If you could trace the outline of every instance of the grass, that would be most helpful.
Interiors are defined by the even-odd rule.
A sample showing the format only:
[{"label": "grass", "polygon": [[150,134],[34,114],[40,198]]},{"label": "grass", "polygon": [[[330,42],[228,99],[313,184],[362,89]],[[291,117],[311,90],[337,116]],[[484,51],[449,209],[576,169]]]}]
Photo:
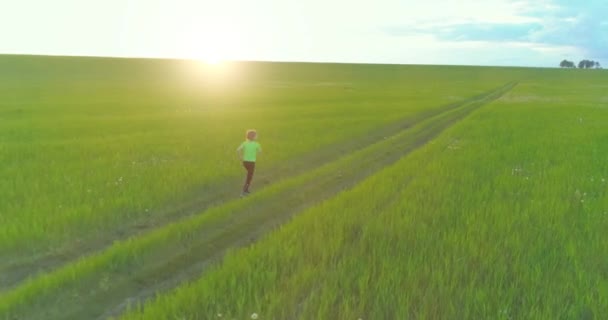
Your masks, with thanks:
[{"label": "grass", "polygon": [[598,81],[606,77],[605,73],[569,74],[558,71],[537,71],[536,77],[521,82],[515,90],[451,128],[431,143],[348,191],[299,215],[290,223],[248,248],[230,253],[220,265],[200,278],[133,310],[122,319],[178,319],[246,318],[254,312],[262,319],[432,319],[443,318],[476,319],[600,319],[608,310],[607,250],[608,204],[608,167],[603,156],[608,150],[604,126],[606,121],[605,90]]},{"label": "grass", "polygon": [[234,151],[247,128],[257,127],[266,151],[255,183],[260,187],[320,165],[358,147],[354,139],[365,140],[418,115],[501,85],[514,71],[496,77],[493,69],[463,68],[415,67],[250,63],[236,64],[223,75],[192,62],[152,60],[1,56],[0,63],[5,98],[0,103],[0,173],[5,179],[0,180],[3,199],[0,205],[0,271],[29,268],[47,270],[54,267],[57,256],[73,256],[104,247],[137,231],[140,225],[156,227],[176,219],[181,211],[174,209],[186,203],[192,203],[188,215],[202,211],[208,203],[225,201],[238,193],[242,172]]},{"label": "grass", "polygon": [[[255,312],[262,319],[389,319],[484,318],[508,319],[599,318],[608,311],[607,238],[602,235],[608,224],[606,141],[606,72],[595,70],[569,70],[420,66],[259,63],[237,63],[222,72],[185,61],[1,56],[3,99],[0,103],[0,167],[2,200],[0,204],[0,319],[66,319],[117,316],[128,306],[124,319],[173,319],[248,318]],[[233,151],[247,128],[258,128],[265,151],[255,178],[256,192],[247,199],[236,199],[243,173]]]},{"label": "grass", "polygon": [[[82,259],[55,271],[27,281],[4,295],[0,295],[0,311],[12,317],[32,319],[43,318],[96,318],[107,308],[122,301],[132,299],[146,286],[146,291],[160,283],[163,288],[170,282],[187,280],[186,274],[194,267],[194,272],[190,277],[195,277],[203,266],[232,246],[238,245],[258,234],[268,232],[267,224],[276,225],[290,216],[317,202],[330,197],[397,159],[406,152],[414,149],[475,109],[508,91],[513,85],[508,85],[500,89],[450,108],[411,128],[300,176],[276,184],[246,199],[229,202],[200,214],[141,236],[134,237],[125,242],[118,242],[103,252]],[[352,168],[347,171],[341,168]]]}]

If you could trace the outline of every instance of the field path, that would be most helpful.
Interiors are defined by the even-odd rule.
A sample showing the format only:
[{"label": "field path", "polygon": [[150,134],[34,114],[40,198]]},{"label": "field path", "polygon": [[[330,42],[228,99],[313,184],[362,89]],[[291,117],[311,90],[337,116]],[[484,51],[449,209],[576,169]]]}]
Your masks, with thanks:
[{"label": "field path", "polygon": [[[0,295],[0,315],[6,314],[2,319],[103,319],[120,314],[129,306],[145,301],[158,292],[169,290],[184,282],[199,277],[209,265],[217,261],[230,249],[247,245],[289,220],[294,215],[355,185],[364,179],[422,146],[478,108],[499,98],[514,87],[517,83],[509,83],[495,90],[428,114],[417,124],[404,125],[390,136],[383,136],[379,141],[302,174],[271,185],[244,199],[234,199],[204,212],[130,238],[126,241],[115,243],[104,250],[22,283]],[[197,206],[193,204],[189,209],[185,207],[180,210],[195,210]],[[115,261],[120,261],[121,267],[115,267]]]}]

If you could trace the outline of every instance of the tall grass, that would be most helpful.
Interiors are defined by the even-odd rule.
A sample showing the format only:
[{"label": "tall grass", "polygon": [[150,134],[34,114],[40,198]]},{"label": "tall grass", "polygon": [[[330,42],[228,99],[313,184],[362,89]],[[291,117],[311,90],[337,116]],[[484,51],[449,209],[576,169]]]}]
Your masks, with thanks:
[{"label": "tall grass", "polygon": [[608,224],[608,165],[604,158],[608,148],[604,126],[607,119],[605,86],[606,74],[538,70],[536,75],[524,81],[512,92],[493,104],[483,108],[420,150],[334,199],[322,203],[295,218],[292,222],[249,248],[230,253],[221,265],[198,280],[133,310],[123,319],[190,319],[245,318],[255,313],[262,319],[586,319],[600,318],[608,312],[608,288],[607,271],[608,238],[604,235]]},{"label": "tall grass", "polygon": [[324,149],[330,158],[344,153],[339,146],[345,142],[420,112],[453,102],[498,86],[510,75],[496,76],[492,69],[337,65],[246,63],[235,64],[223,74],[207,70],[193,62],[152,60],[1,56],[0,60],[2,91],[0,102],[0,191],[0,255],[4,261],[17,256],[33,257],[37,254],[79,249],[78,243],[93,244],[101,238],[106,241],[120,236],[123,227],[153,221],[157,216],[171,214],[170,208],[214,190],[237,193],[242,172],[234,153],[235,146],[242,140],[244,129],[254,127],[259,130],[266,152],[261,161],[258,186],[289,176],[298,159]]},{"label": "tall grass", "polygon": [[[276,183],[246,199],[231,201],[200,214],[142,235],[134,236],[123,242],[117,242],[102,252],[86,257],[55,270],[28,280],[4,294],[0,294],[0,314],[4,313],[9,317],[36,319],[42,314],[44,318],[82,318],[97,317],[106,308],[112,308],[121,302],[138,296],[143,285],[155,286],[174,279],[173,274],[186,274],[194,267],[210,263],[214,256],[222,255],[226,249],[255,234],[250,229],[268,232],[268,224],[288,217],[353,185],[429,140],[476,108],[498,97],[513,86],[507,85],[481,97],[473,99],[439,114],[397,134],[365,148],[346,155],[337,160],[298,176]],[[78,310],[84,304],[87,310]]]}]

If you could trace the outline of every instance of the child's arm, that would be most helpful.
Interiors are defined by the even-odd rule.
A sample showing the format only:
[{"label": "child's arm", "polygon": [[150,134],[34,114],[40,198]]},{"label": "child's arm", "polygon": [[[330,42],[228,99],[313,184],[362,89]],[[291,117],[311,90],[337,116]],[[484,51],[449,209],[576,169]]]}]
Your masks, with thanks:
[{"label": "child's arm", "polygon": [[243,144],[241,144],[236,150],[238,156],[241,161],[243,158],[242,150],[243,148]]}]

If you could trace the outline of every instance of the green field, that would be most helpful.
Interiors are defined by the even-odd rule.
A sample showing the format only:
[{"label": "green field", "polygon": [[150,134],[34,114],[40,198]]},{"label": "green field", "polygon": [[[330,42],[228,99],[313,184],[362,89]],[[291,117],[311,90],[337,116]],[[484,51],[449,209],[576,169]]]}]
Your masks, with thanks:
[{"label": "green field", "polygon": [[[0,177],[0,319],[92,319],[118,317],[129,319],[249,319],[254,312],[261,319],[600,319],[608,312],[608,205],[608,130],[608,73],[598,70],[239,62],[223,66],[207,66],[190,61],[14,56],[0,56]],[[257,128],[263,148],[250,197],[238,198],[244,172],[234,152],[247,128]]]}]

